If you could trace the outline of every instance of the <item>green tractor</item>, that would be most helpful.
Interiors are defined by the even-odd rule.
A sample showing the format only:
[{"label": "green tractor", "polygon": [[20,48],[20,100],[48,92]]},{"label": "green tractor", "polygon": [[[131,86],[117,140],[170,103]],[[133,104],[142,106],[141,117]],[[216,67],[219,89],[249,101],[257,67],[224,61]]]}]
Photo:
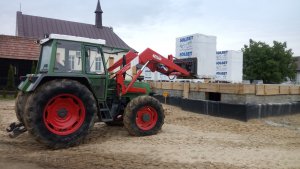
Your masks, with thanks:
[{"label": "green tractor", "polygon": [[[20,90],[16,101],[16,106],[15,110],[19,123],[12,123],[7,130],[10,132],[21,133],[27,130],[37,141],[51,148],[55,149],[68,147],[80,144],[88,134],[92,128],[95,122],[104,122],[108,125],[123,125],[128,130],[129,134],[136,136],[146,136],[156,134],[161,130],[165,117],[163,108],[160,102],[151,96],[151,90],[149,84],[141,81],[139,78],[143,69],[147,66],[153,71],[159,71],[168,75],[178,72],[188,73],[169,60],[163,57],[150,49],[145,50],[140,56],[130,51],[112,66],[107,69],[104,54],[105,40],[93,39],[63,35],[52,34],[40,41],[41,47],[41,52],[36,74],[31,74],[20,78],[21,82],[18,88]],[[130,81],[125,80],[126,72],[131,66],[131,61],[138,56],[140,64],[144,65]],[[112,71],[120,66],[120,70],[114,72]],[[24,128],[20,132],[20,126]]]}]

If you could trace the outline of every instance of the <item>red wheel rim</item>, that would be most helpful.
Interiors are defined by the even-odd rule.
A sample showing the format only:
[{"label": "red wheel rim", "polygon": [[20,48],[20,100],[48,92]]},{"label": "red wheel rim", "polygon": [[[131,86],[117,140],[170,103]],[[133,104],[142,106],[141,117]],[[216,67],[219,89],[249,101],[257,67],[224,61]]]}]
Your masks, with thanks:
[{"label": "red wheel rim", "polygon": [[147,106],[140,108],[137,113],[136,119],[136,123],[139,128],[144,131],[152,129],[156,124],[158,119],[158,115],[156,110],[153,107]]},{"label": "red wheel rim", "polygon": [[84,122],[86,113],[84,105],[82,101],[77,96],[70,94],[61,94],[52,98],[47,104],[44,110],[43,119],[44,119],[44,123],[49,131],[50,131],[55,134],[60,135],[68,135],[73,133],[79,129],[83,123]]}]

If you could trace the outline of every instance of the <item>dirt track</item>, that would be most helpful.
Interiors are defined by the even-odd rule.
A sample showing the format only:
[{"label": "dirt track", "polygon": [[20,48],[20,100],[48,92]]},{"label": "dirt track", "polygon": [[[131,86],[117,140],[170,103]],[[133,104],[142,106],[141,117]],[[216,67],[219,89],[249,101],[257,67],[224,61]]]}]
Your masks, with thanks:
[{"label": "dirt track", "polygon": [[34,140],[26,133],[15,139],[10,139],[5,131],[6,126],[11,122],[16,120],[14,113],[14,101],[1,101],[0,103],[0,168],[30,168],[34,169],[45,168],[137,168],[170,168],[174,169],[179,168],[288,168],[300,168],[300,115],[260,120],[254,120],[247,123],[229,119],[225,119],[195,114],[183,111],[175,107],[164,105],[166,116],[166,120],[162,131],[158,135],[146,137],[131,137],[123,127],[108,127],[104,124],[100,123],[95,124],[93,131],[88,137],[86,143],[76,147],[60,150],[49,150],[42,146]]}]

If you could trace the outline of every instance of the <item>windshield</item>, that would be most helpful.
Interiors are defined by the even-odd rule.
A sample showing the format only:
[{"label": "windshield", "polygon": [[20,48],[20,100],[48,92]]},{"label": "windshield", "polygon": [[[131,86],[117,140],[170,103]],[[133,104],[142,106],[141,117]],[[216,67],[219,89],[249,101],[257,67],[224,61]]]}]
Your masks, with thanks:
[{"label": "windshield", "polygon": [[81,48],[81,43],[77,42],[63,41],[58,41],[57,44],[56,58],[55,60],[54,71],[57,72],[80,72],[82,71],[82,67]]},{"label": "windshield", "polygon": [[47,43],[49,44],[43,45],[42,50],[42,54],[40,59],[40,63],[39,66],[40,64],[39,71],[42,72],[47,72],[49,68],[50,61],[51,55],[51,43]]}]

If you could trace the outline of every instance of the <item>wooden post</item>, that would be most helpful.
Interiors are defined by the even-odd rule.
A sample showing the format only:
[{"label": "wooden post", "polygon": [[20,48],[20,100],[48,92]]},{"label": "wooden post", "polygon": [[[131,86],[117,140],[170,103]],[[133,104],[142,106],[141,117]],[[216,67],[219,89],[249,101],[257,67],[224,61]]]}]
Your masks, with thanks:
[{"label": "wooden post", "polygon": [[190,83],[184,83],[183,97],[184,98],[189,98],[189,93]]}]

